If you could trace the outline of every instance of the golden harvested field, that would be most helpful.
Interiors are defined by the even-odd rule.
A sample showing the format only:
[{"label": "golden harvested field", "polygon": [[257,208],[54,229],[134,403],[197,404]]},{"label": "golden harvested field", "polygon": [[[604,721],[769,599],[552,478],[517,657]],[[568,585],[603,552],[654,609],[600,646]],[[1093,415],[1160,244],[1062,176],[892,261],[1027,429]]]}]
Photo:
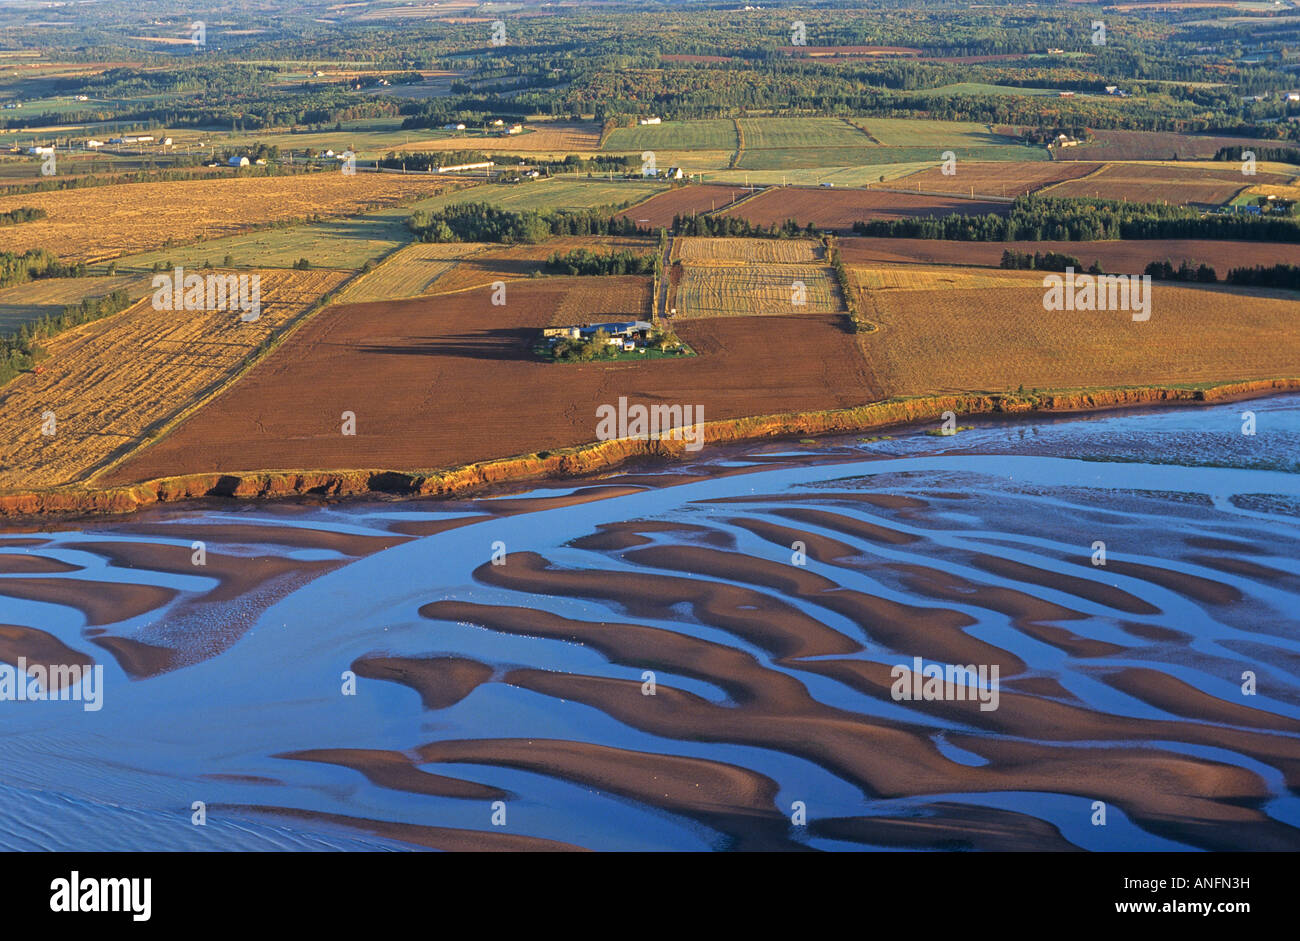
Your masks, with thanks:
[{"label": "golden harvested field", "polygon": [[[683,265],[676,295],[676,320],[715,317],[766,315],[820,314],[842,312],[844,308],[839,290],[828,268],[814,265],[752,263],[743,266],[725,265]],[[806,296],[803,305],[793,303],[801,283]]]},{"label": "golden harvested field", "polygon": [[48,218],[4,228],[4,247],[11,252],[44,247],[65,260],[94,263],[133,253],[236,234],[255,225],[306,218],[349,215],[393,206],[423,196],[430,196],[458,185],[448,180],[418,175],[323,173],[280,177],[254,177],[125,184],[0,197],[0,213],[27,205],[45,210]]},{"label": "golden harvested field", "polygon": [[483,246],[458,243],[421,243],[417,242],[399,250],[376,268],[348,285],[339,295],[338,301],[348,303],[416,296],[422,294],[435,280],[455,266],[461,258],[483,250]]},{"label": "golden harvested field", "polygon": [[411,142],[392,148],[397,151],[427,152],[477,150],[507,153],[560,153],[594,151],[599,148],[600,126],[593,124],[539,123],[528,125],[525,133],[502,136],[477,136],[459,135]]},{"label": "golden harvested field", "polygon": [[944,175],[938,166],[928,168],[891,182],[889,188],[970,195],[1014,197],[1036,191],[1048,185],[1081,177],[1099,168],[1101,164],[1078,162],[1061,163],[1048,161],[1002,162],[965,162],[959,159],[953,175]]},{"label": "golden harvested field", "polygon": [[[256,321],[244,322],[237,311],[155,311],[149,296],[121,313],[62,334],[45,344],[50,357],[41,364],[42,373],[25,373],[0,389],[0,438],[7,443],[0,462],[0,489],[47,487],[85,481],[112,460],[146,442],[151,432],[229,380],[261,343],[281,331],[316,300],[348,277],[336,271],[262,270],[260,315]],[[43,416],[52,411],[55,434],[42,434]]]},{"label": "golden harvested field", "polygon": [[674,240],[674,259],[679,260],[685,265],[699,264],[714,265],[783,264],[815,264],[823,260],[824,250],[820,243],[807,239],[774,240],[768,239],[734,238],[682,237]]},{"label": "golden harvested field", "polygon": [[1251,177],[1243,176],[1239,167],[1231,164],[1220,170],[1153,164],[1109,163],[1088,176],[1047,187],[1042,193],[1055,197],[1085,197],[1159,203],[1217,205],[1230,201],[1239,191],[1252,184],[1285,183],[1288,178],[1279,174],[1259,173]]},{"label": "golden harvested field", "polygon": [[653,279],[648,276],[601,276],[584,278],[565,278],[573,286],[562,297],[550,317],[549,325],[554,326],[627,320],[630,314],[639,319],[650,319]]},{"label": "golden harvested field", "polygon": [[637,253],[654,252],[657,244],[648,238],[602,237],[556,237],[541,243],[509,246],[477,243],[459,243],[452,246],[462,250],[461,259],[425,287],[425,293],[446,293],[488,285],[496,281],[509,281],[533,277],[535,272],[541,274],[547,259],[556,252],[564,253],[577,249],[601,252],[630,250]]},{"label": "golden harvested field", "polygon": [[1041,285],[1045,272],[915,265],[901,266],[857,266],[850,265],[849,269],[859,287],[874,291],[940,291],[945,290],[1006,287],[1019,283]]},{"label": "golden harvested field", "polygon": [[[956,391],[1115,387],[1150,383],[1188,383],[1292,376],[1300,359],[1300,332],[1294,328],[1295,300],[1281,293],[1232,291],[1221,288],[1197,288],[1162,282],[1152,283],[1150,320],[1136,323],[1128,311],[1045,311],[1042,272],[1005,272],[1002,286],[988,285],[989,271],[972,272],[970,283],[933,288],[918,280],[918,289],[861,291],[862,310],[881,329],[857,336],[870,367],[890,395]],[[947,276],[958,276],[962,269],[949,269]]]}]

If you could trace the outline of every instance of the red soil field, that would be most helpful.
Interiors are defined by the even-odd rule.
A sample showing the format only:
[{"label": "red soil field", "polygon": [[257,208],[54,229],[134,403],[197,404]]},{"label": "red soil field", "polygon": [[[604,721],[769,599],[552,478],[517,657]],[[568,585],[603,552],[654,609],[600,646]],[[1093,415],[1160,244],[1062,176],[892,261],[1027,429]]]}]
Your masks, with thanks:
[{"label": "red soil field", "polygon": [[780,224],[793,217],[801,226],[811,223],[822,228],[849,231],[855,221],[873,219],[896,219],[920,216],[942,216],[955,213],[966,214],[1005,213],[1009,204],[942,196],[917,195],[883,190],[834,189],[791,187],[773,188],[720,215],[742,217],[757,225]]},{"label": "red soil field", "polygon": [[1107,273],[1140,274],[1149,262],[1170,260],[1176,267],[1182,260],[1210,264],[1222,279],[1231,268],[1287,263],[1300,266],[1300,244],[1213,240],[1171,240],[1003,242],[966,242],[924,239],[857,237],[840,239],[841,257],[846,265],[911,263],[998,267],[1004,249],[1012,249],[1023,252],[1060,252],[1077,257],[1086,268],[1096,259]]},{"label": "red soil field", "polygon": [[[1159,203],[1208,205],[1215,206],[1228,202],[1243,188],[1258,184],[1279,184],[1289,182],[1289,177],[1271,173],[1259,173],[1252,177],[1244,176],[1238,164],[1225,164],[1223,169],[1214,169],[1118,163],[1104,166],[1095,173],[1082,178],[1071,179],[1051,188],[1047,194],[1054,197],[1097,198]],[[1081,163],[1063,163],[1055,166],[1094,166]]]},{"label": "red soil field", "polygon": [[713,185],[689,185],[664,192],[626,210],[618,215],[630,218],[640,226],[652,228],[671,225],[675,215],[708,212],[722,207],[749,194],[750,190],[740,187]]},{"label": "red soil field", "polygon": [[[682,323],[677,331],[699,356],[631,363],[552,364],[533,359],[528,347],[570,292],[609,278],[550,278],[511,285],[508,305],[493,307],[489,289],[402,301],[336,306],[321,313],[242,380],[165,437],[108,475],[117,483],[202,471],[347,468],[429,469],[589,442],[596,439],[596,408],[627,395],[629,403],[702,405],[705,420],[806,409],[845,407],[878,397],[870,386],[865,362],[841,315],[715,319]],[[342,412],[356,413],[356,436],[341,435]]]},{"label": "red soil field", "polygon": [[1245,138],[1191,135],[1174,132],[1158,132],[1119,130],[1095,130],[1093,142],[1055,151],[1057,160],[1070,161],[1205,159],[1212,158],[1219,148],[1234,146],[1252,147],[1277,146],[1277,142]]},{"label": "red soil field", "polygon": [[977,195],[1012,197],[1029,193],[1051,184],[1077,179],[1097,169],[1099,164],[1076,162],[1061,163],[1040,161],[967,163],[959,161],[954,175],[943,175],[941,167],[931,167],[890,182],[892,188],[966,195],[973,191]]}]

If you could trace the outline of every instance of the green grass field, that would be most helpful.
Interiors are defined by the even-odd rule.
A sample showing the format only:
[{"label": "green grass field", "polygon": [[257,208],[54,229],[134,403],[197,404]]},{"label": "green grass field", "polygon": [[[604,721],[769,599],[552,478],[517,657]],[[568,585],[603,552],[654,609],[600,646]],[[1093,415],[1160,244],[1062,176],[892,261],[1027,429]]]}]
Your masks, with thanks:
[{"label": "green grass field", "polygon": [[316,268],[358,269],[368,260],[378,259],[412,239],[405,222],[411,208],[405,207],[365,215],[283,228],[268,229],[148,252],[118,259],[118,271],[150,270],[155,263],[171,263],[189,268],[201,267],[206,261],[221,267],[228,254],[234,267],[290,267],[301,258],[308,258]]},{"label": "green grass field", "polygon": [[1032,149],[1018,143],[1012,138],[993,133],[987,125],[971,122],[932,121],[922,119],[894,118],[858,118],[853,121],[883,145],[897,147],[925,147],[956,150],[964,148],[1013,146],[1025,150]]},{"label": "green grass field", "polygon": [[737,146],[737,138],[733,122],[728,119],[691,121],[666,121],[661,124],[616,129],[609,134],[602,151],[629,152],[683,150],[718,150],[734,152]]},{"label": "green grass field", "polygon": [[838,118],[766,118],[740,119],[739,123],[743,137],[744,151],[771,149],[859,147],[872,144],[871,140],[859,129]]}]

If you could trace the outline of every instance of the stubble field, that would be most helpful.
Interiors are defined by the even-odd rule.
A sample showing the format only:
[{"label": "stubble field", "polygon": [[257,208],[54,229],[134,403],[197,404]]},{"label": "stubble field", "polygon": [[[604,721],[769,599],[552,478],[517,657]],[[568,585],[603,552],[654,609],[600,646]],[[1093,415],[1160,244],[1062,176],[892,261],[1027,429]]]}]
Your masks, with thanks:
[{"label": "stubble field", "polygon": [[[7,444],[0,462],[0,490],[48,487],[85,481],[114,458],[146,442],[150,433],[235,375],[259,345],[276,334],[347,276],[338,272],[269,270],[261,272],[261,313],[257,321],[243,322],[238,311],[155,311],[150,296],[117,315],[64,333],[44,344],[50,357],[41,364],[41,373],[27,372],[0,389],[0,438]],[[52,412],[54,434],[43,433],[46,414]]]},{"label": "stubble field", "polygon": [[[858,267],[854,272],[860,286],[880,282],[881,289],[859,291],[863,310],[881,329],[858,337],[871,368],[891,394],[911,395],[935,392],[1115,387],[1159,383],[1180,384],[1292,376],[1300,359],[1300,331],[1295,330],[1295,300],[1279,292],[1244,292],[1152,282],[1150,320],[1136,323],[1128,311],[1045,311],[1042,272],[971,272],[965,284],[962,269],[947,269],[936,275],[919,274],[913,283]],[[1001,279],[1002,287],[990,284],[990,278]]]},{"label": "stubble field", "polygon": [[0,197],[0,213],[29,205],[46,211],[47,218],[5,228],[5,249],[20,252],[35,248],[48,249],[65,261],[94,263],[177,244],[233,235],[254,226],[316,217],[344,216],[389,207],[423,196],[431,196],[454,185],[447,180],[410,175],[321,173],[304,175],[125,184]]}]

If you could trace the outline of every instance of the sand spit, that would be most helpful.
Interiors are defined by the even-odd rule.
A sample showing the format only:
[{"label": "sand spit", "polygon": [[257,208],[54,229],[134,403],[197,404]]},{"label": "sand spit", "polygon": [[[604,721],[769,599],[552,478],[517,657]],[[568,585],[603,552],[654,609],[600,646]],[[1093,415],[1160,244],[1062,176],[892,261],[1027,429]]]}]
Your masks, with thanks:
[{"label": "sand spit", "polygon": [[[218,497],[261,499],[310,495],[334,497],[386,495],[408,497],[472,493],[500,483],[591,475],[640,458],[678,459],[688,455],[681,441],[618,439],[557,450],[486,461],[449,469],[428,471],[363,470],[272,470],[234,474],[212,473],[160,478],[137,484],[100,489],[73,487],[0,494],[0,519],[128,513],[155,504]],[[961,416],[987,414],[1075,413],[1160,404],[1196,405],[1231,401],[1299,390],[1300,377],[1230,383],[1200,388],[1157,386],[1031,394],[959,394],[890,400],[856,407],[812,412],[769,415],[705,423],[705,440],[712,444],[817,434],[847,434],[893,426],[938,421],[946,410]]]},{"label": "sand spit", "polygon": [[261,805],[213,804],[209,810],[293,819],[311,824],[328,825],[365,832],[383,838],[448,852],[543,852],[582,851],[581,847],[557,841],[489,830],[475,830],[429,826],[348,816],[302,809]]}]

